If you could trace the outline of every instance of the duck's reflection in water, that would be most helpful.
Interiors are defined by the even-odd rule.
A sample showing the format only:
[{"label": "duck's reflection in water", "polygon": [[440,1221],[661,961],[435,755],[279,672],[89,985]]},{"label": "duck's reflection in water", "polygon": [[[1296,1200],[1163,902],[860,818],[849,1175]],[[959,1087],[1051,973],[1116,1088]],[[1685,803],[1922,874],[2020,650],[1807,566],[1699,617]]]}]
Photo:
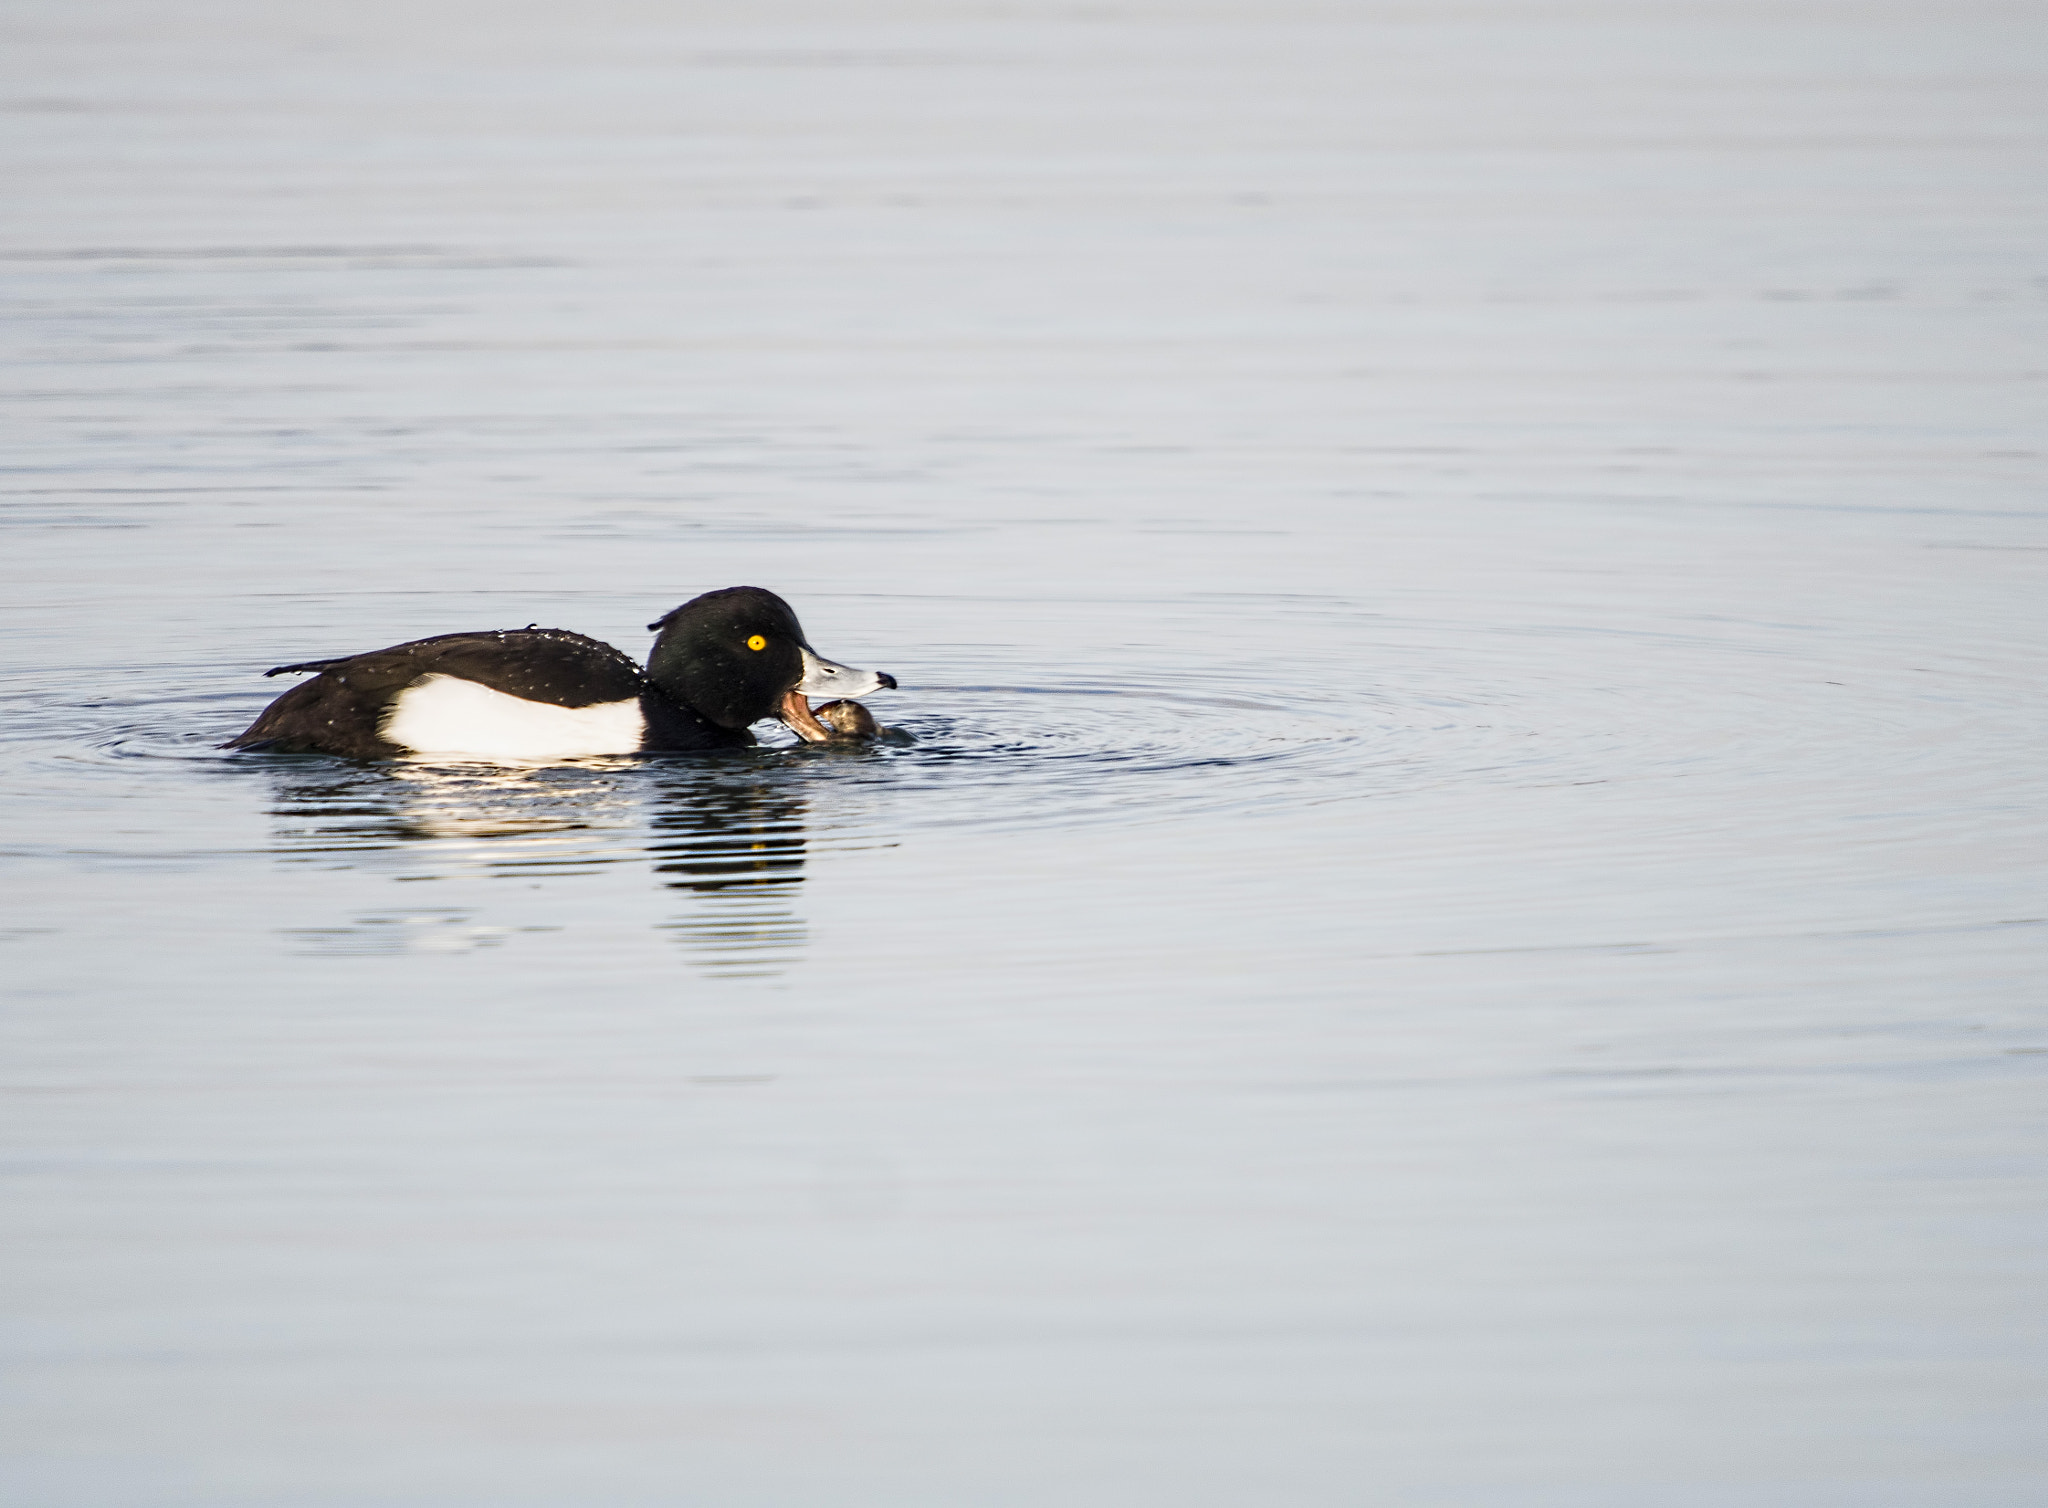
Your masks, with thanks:
[{"label": "duck's reflection in water", "polygon": [[800,796],[770,779],[729,777],[670,783],[652,822],[648,846],[666,886],[695,899],[668,927],[708,972],[735,977],[775,974],[806,945],[807,927],[797,907],[806,857],[805,803]]},{"label": "duck's reflection in water", "polygon": [[[795,961],[807,942],[807,927],[798,908],[807,848],[806,805],[788,770],[745,759],[596,761],[549,767],[441,766],[401,763],[339,767],[334,760],[287,758],[272,765],[277,849],[285,861],[339,868],[373,867],[375,853],[397,860],[397,881],[442,880],[477,874],[542,882],[582,875],[617,874],[622,863],[649,864],[665,891],[682,901],[660,925],[703,972],[728,978],[776,975]],[[296,930],[299,943],[322,953],[445,951],[493,945],[520,930],[555,930],[543,917],[539,926],[492,925],[485,907],[400,905],[357,916],[344,925]]]}]

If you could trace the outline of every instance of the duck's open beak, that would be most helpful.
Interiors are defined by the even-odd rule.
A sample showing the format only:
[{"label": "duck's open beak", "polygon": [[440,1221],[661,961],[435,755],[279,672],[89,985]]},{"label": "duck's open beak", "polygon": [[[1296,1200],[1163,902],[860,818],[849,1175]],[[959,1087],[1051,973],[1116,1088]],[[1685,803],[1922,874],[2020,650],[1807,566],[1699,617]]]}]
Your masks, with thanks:
[{"label": "duck's open beak", "polygon": [[806,646],[800,646],[804,673],[797,686],[786,694],[778,710],[779,718],[807,741],[829,741],[833,735],[813,715],[807,698],[814,696],[828,699],[853,698],[898,686],[895,678],[889,674],[848,668],[823,659]]}]

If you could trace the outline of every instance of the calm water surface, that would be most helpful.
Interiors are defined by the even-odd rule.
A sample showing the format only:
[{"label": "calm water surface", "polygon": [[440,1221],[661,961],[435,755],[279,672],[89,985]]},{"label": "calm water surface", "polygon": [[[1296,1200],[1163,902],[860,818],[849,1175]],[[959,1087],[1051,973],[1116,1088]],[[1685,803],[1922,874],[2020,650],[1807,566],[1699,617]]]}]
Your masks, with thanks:
[{"label": "calm water surface", "polygon": [[[2044,62],[2036,16],[2001,6],[722,6],[161,8],[27,2],[0,31],[4,882],[0,935],[0,1499],[26,1504],[2027,1505],[2048,1497],[2048,798]],[[277,686],[263,668],[456,629],[559,624],[644,652],[647,620],[704,589],[751,582],[789,596],[822,651],[900,677],[872,708],[912,740],[515,768],[224,755]]]}]

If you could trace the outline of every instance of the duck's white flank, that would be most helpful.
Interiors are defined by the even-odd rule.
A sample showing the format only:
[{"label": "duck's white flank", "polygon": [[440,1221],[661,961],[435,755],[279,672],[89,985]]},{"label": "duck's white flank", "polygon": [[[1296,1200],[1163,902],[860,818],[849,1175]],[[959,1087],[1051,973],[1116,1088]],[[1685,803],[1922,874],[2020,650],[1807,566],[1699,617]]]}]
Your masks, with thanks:
[{"label": "duck's white flank", "polygon": [[416,753],[514,759],[536,759],[638,752],[646,728],[638,698],[571,708],[522,699],[454,676],[429,675],[400,693],[381,724],[382,736]]}]

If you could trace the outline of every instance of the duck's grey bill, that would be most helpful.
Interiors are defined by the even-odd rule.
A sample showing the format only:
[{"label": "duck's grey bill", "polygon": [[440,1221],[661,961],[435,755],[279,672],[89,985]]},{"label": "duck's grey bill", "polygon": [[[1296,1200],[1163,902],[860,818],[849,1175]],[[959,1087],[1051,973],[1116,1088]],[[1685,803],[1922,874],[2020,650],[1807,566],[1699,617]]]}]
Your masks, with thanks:
[{"label": "duck's grey bill", "polygon": [[806,647],[801,649],[804,674],[796,689],[802,695],[829,699],[855,698],[883,689],[894,689],[897,684],[894,677],[884,673],[848,668],[823,659]]}]

